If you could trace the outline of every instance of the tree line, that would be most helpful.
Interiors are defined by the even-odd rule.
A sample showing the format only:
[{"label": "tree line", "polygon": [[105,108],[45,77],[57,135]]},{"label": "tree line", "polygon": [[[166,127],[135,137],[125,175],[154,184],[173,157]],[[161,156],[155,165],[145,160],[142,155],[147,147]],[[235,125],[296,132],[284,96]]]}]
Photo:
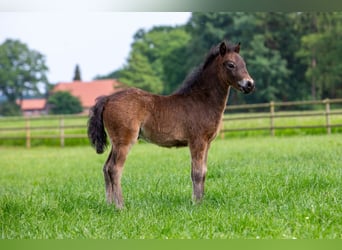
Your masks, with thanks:
[{"label": "tree line", "polygon": [[[69,92],[59,92],[49,95],[50,90],[53,88],[53,84],[50,84],[47,77],[48,68],[45,62],[45,56],[39,52],[31,49],[25,44],[18,40],[8,39],[0,46],[0,116],[4,116],[21,115],[20,105],[24,98],[41,97],[48,98],[49,112],[53,114],[67,114],[80,113],[83,109],[80,100],[76,97],[72,96]],[[81,80],[79,66],[76,64],[74,80]]]},{"label": "tree line", "polygon": [[[236,104],[245,103],[256,103],[274,101],[287,101],[332,98],[342,98],[342,12],[279,13],[261,12],[250,13],[238,12],[214,12],[212,13],[192,13],[191,17],[184,25],[176,26],[157,26],[148,30],[140,29],[135,34],[127,61],[123,67],[103,76],[98,76],[94,78],[115,78],[126,85],[140,88],[158,94],[170,94],[180,86],[185,78],[195,67],[200,65],[209,49],[223,40],[227,40],[234,43],[241,42],[241,54],[245,59],[250,74],[256,82],[257,89],[255,93],[247,96],[231,91],[230,103]],[[18,110],[18,102],[26,96],[42,96],[47,95],[51,86],[46,76],[48,69],[45,63],[45,56],[37,51],[29,49],[27,45],[15,40],[7,39],[0,47],[0,114],[15,114]]]},{"label": "tree line", "polygon": [[186,75],[190,73],[196,65],[200,64],[211,47],[224,39],[235,43],[241,42],[241,54],[246,61],[249,72],[256,82],[257,90],[253,95],[245,96],[232,91],[230,99],[232,104],[277,101],[286,101],[331,98],[342,97],[342,12],[304,13],[251,13],[235,12],[233,13],[193,13],[187,23],[181,26],[173,27],[164,26],[160,27],[154,27],[149,30],[137,30],[126,65],[101,78],[113,77],[130,86],[138,87],[159,94],[170,94],[179,87]]}]

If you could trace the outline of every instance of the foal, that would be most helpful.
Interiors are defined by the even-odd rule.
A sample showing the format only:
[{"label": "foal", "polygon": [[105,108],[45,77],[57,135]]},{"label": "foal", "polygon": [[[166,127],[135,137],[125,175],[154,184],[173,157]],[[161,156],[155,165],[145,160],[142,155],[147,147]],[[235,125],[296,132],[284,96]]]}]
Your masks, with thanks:
[{"label": "foal", "polygon": [[180,89],[174,93],[168,96],[155,95],[136,88],[129,88],[108,96],[99,97],[90,112],[88,127],[88,135],[92,144],[98,153],[103,153],[107,145],[106,130],[112,146],[107,160],[103,168],[106,190],[106,196],[109,203],[115,202],[116,208],[120,209],[124,206],[121,187],[121,177],[126,157],[132,145],[140,138],[163,147],[174,147],[189,146],[191,155],[191,177],[193,185],[193,199],[196,203],[203,198],[205,177],[207,170],[207,156],[210,144],[217,134],[222,117],[227,102],[230,86],[244,93],[250,93],[255,89],[254,82],[248,72],[244,61],[239,54],[240,44],[234,45],[223,42],[212,48],[202,66],[189,75]]}]

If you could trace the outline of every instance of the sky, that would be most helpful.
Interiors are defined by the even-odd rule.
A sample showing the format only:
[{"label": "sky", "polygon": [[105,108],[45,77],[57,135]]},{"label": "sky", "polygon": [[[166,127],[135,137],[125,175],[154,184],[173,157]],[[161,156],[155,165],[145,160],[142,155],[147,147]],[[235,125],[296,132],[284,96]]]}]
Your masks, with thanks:
[{"label": "sky", "polygon": [[163,25],[169,25],[173,26],[185,24],[189,19],[192,13],[186,12],[69,12],[64,12],[51,11],[47,12],[0,12],[0,45],[7,39],[18,39],[22,42],[28,45],[29,48],[38,51],[45,56],[49,71],[47,75],[50,82],[52,83],[72,81],[74,74],[76,64],[80,66],[81,76],[83,81],[89,81],[98,75],[104,75],[120,68],[125,64],[129,54],[134,34],[141,28],[149,30],[154,26]]}]

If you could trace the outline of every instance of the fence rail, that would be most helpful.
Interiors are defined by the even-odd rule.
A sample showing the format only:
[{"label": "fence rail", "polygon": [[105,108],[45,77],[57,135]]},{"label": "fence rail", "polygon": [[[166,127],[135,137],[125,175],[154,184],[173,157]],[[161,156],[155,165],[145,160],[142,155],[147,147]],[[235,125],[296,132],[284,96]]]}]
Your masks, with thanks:
[{"label": "fence rail", "polygon": [[[261,130],[269,130],[271,136],[275,136],[275,131],[285,129],[304,129],[325,128],[327,133],[327,134],[331,134],[331,128],[342,127],[342,118],[340,123],[332,124],[331,121],[331,116],[338,115],[342,115],[342,110],[331,110],[331,104],[342,104],[342,99],[326,99],[319,101],[305,101],[283,102],[274,102],[258,104],[240,105],[234,105],[226,107],[226,113],[229,113],[229,111],[258,109],[263,108],[263,109],[267,108],[268,112],[261,115],[247,115],[235,117],[224,116],[220,132],[222,138],[226,132],[240,131]],[[276,126],[275,122],[277,118],[305,117],[325,117],[325,124],[306,125],[284,126]],[[225,124],[230,121],[258,119],[265,119],[265,118],[269,119],[269,126],[253,127],[229,128],[225,128]],[[324,107],[323,111],[309,111],[297,113],[277,113],[276,110],[277,107],[290,107],[307,106],[310,105],[323,105]]]},{"label": "fence rail", "polygon": [[[50,139],[54,139],[58,140],[61,147],[65,147],[65,139],[87,139],[86,130],[86,122],[87,116],[81,115],[65,115],[63,116],[44,116],[24,117],[20,117],[8,118],[0,119],[0,140],[25,140],[26,147],[30,149],[33,140],[41,139],[43,140]],[[65,125],[65,121],[69,120],[73,123],[80,123],[78,124]],[[38,122],[39,123],[43,123],[43,125],[31,125]],[[83,131],[80,133],[71,133],[76,130],[77,131]],[[42,134],[38,134],[36,133],[43,130]],[[6,124],[10,124],[10,126],[6,126]]]},{"label": "fence rail", "polygon": [[[226,107],[225,113],[220,130],[221,138],[230,133],[246,131],[259,131],[264,130],[269,132],[271,136],[275,136],[277,131],[287,129],[311,129],[324,128],[327,134],[332,134],[332,128],[342,128],[342,99],[326,99],[321,101],[281,102],[275,102],[245,105],[230,105]],[[66,139],[87,139],[86,127],[87,121],[87,116],[74,116],[67,115],[63,116],[20,117],[10,118],[0,118],[0,141],[20,140],[25,141],[26,148],[30,148],[33,140],[41,139],[44,140],[58,140],[61,147],[64,147]],[[320,117],[325,121],[319,124],[276,125],[276,122],[285,118],[304,118],[307,117]],[[262,120],[265,124],[261,126],[255,126],[248,127],[241,126],[235,127],[230,125],[232,124],[249,120]],[[294,111],[300,106],[310,106],[303,111]],[[332,108],[332,104],[341,105],[336,109]],[[333,116],[340,118],[332,121]],[[286,106],[286,112],[280,110]],[[316,105],[313,111],[312,105]],[[293,107],[292,111],[288,110]],[[249,112],[253,109],[253,113]]]}]

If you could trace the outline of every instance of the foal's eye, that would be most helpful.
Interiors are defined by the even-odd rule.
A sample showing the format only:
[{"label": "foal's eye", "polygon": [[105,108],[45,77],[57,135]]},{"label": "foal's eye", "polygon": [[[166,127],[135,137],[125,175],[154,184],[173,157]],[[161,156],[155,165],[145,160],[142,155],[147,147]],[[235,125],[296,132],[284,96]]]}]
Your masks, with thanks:
[{"label": "foal's eye", "polygon": [[227,68],[231,69],[235,69],[236,65],[232,62],[226,62],[225,64]]}]

